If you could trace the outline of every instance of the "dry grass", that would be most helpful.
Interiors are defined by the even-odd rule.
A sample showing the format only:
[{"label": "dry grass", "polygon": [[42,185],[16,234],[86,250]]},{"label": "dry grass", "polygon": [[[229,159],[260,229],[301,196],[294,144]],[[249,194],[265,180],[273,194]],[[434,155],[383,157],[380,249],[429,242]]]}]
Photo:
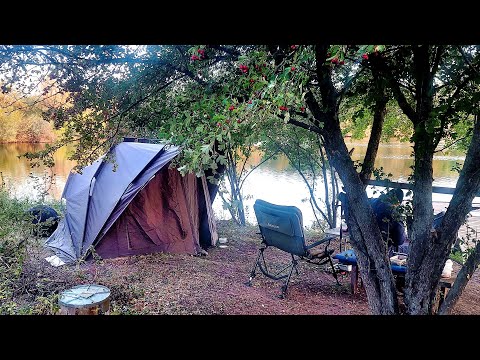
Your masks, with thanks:
[{"label": "dry grass", "polygon": [[[208,256],[200,257],[163,253],[86,262],[80,266],[53,268],[43,259],[47,254],[45,250],[31,254],[25,277],[25,287],[31,286],[30,297],[24,294],[17,299],[27,303],[37,296],[57,293],[74,285],[86,283],[98,283],[111,288],[111,309],[113,314],[288,314],[356,315],[369,314],[365,292],[353,296],[350,292],[349,278],[340,278],[341,286],[337,286],[332,275],[324,272],[313,264],[301,263],[299,268],[300,276],[293,275],[287,299],[278,299],[281,283],[266,278],[260,274],[253,280],[253,286],[249,287],[244,284],[248,277],[260,242],[256,227],[239,228],[226,221],[219,221],[219,235],[228,239],[227,248],[210,248]],[[466,288],[464,295],[454,311],[455,314],[480,314],[480,306],[478,302],[480,287],[478,271]],[[289,261],[285,254],[279,251],[274,251],[270,254],[274,263]]]}]

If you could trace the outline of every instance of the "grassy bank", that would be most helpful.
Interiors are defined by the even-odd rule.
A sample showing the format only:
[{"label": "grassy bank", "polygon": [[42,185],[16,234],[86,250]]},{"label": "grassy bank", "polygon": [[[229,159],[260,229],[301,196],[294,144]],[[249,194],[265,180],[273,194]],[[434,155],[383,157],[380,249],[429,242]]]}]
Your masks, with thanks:
[{"label": "grassy bank", "polygon": [[[214,314],[259,313],[310,313],[308,302],[297,301],[288,311],[276,297],[280,284],[259,277],[252,289],[244,285],[254,260],[260,240],[255,226],[239,227],[229,221],[218,221],[219,236],[228,238],[227,248],[214,247],[208,250],[209,255],[204,257],[163,253],[104,260],[100,259],[57,268],[52,267],[44,259],[52,253],[43,247],[45,239],[33,235],[33,228],[25,211],[34,204],[30,201],[11,198],[5,189],[0,189],[0,314],[58,314],[58,297],[60,292],[78,284],[97,283],[109,287],[111,291],[111,314]],[[347,287],[337,290],[330,275],[323,274],[317,280],[318,272],[307,272],[306,277],[315,278],[313,285],[325,284],[327,293],[348,295]],[[300,288],[304,297],[311,283],[306,281]],[[274,254],[274,261],[284,261],[282,253]],[[264,306],[272,301],[272,306]],[[310,231],[309,237],[315,233]]]},{"label": "grassy bank", "polygon": [[[43,239],[38,236],[34,235],[37,226],[31,223],[32,217],[26,211],[36,204],[28,200],[20,200],[10,196],[5,187],[0,186],[0,314],[48,314],[56,311],[56,303],[55,292],[47,281],[42,280],[42,274],[39,267],[40,263],[36,263],[35,255],[42,247]],[[48,204],[57,208],[59,204]]]}]

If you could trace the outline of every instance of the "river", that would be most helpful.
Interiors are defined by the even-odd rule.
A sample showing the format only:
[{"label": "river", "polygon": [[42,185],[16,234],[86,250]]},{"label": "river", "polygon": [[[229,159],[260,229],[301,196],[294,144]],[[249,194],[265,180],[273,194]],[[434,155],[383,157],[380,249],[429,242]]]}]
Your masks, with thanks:
[{"label": "river", "polygon": [[[17,144],[0,144],[0,170],[4,182],[15,196],[37,200],[42,192],[48,192],[48,197],[59,199],[71,168],[76,164],[67,158],[70,151],[64,147],[55,154],[55,165],[51,172],[41,167],[31,168],[25,158],[17,157],[27,151],[41,150],[45,145],[16,143]],[[274,160],[267,161],[250,174],[244,184],[244,196],[248,196],[245,202],[248,222],[255,223],[255,218],[252,205],[258,197],[277,204],[292,205],[299,207],[303,213],[305,225],[311,224],[314,220],[313,212],[308,202],[302,201],[308,197],[308,191],[301,178],[289,165],[288,160],[284,157],[280,157]],[[384,168],[384,173],[391,173],[393,181],[406,181],[411,171],[410,167],[413,163],[411,144],[401,143],[380,144],[375,166]],[[449,150],[448,154],[437,153],[434,158],[434,185],[454,187],[458,178],[458,173],[452,169],[458,161],[462,165],[465,157],[462,152]],[[367,148],[366,142],[346,142],[349,149],[354,148],[352,160],[362,160]],[[217,217],[221,219],[229,218],[228,211],[222,209],[221,199],[217,197],[213,206]],[[256,153],[250,160],[248,164],[252,166],[259,163],[261,159],[260,154]],[[434,201],[448,201],[451,196],[434,194]],[[50,187],[45,184],[51,183],[46,180],[51,176],[53,181]]]}]

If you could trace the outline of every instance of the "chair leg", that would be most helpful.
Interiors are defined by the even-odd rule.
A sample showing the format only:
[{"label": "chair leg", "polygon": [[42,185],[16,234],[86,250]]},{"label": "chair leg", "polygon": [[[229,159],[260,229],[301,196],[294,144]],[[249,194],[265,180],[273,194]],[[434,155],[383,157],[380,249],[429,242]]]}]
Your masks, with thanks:
[{"label": "chair leg", "polygon": [[341,285],[338,280],[337,273],[334,266],[331,256],[329,255],[328,257],[330,265],[332,269],[332,273],[336,281],[337,285]]},{"label": "chair leg", "polygon": [[[296,265],[296,262],[294,258],[293,254],[291,254],[292,259],[292,263],[295,263]],[[297,277],[299,274],[298,270],[296,266],[294,266]]]},{"label": "chair leg", "polygon": [[351,290],[353,295],[355,295],[357,291],[358,287],[358,266],[356,265],[352,265],[351,278]]},{"label": "chair leg", "polygon": [[280,295],[278,297],[281,299],[287,298],[286,297],[288,289],[289,282],[294,269],[298,272],[296,268],[298,262],[295,259],[292,254],[292,262],[290,271],[286,280],[283,286],[282,287],[282,291]]},{"label": "chair leg", "polygon": [[265,249],[266,248],[263,248],[259,249],[257,257],[253,267],[251,271],[249,279],[245,284],[246,285],[250,287],[252,286],[252,281],[253,279],[256,275],[256,269],[260,260],[260,257],[263,256],[263,252]]}]

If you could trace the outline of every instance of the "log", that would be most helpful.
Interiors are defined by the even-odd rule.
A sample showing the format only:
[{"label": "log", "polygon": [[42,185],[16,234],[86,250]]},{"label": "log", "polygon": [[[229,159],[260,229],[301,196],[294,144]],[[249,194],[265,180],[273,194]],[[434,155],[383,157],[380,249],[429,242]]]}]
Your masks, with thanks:
[{"label": "log", "polygon": [[109,314],[110,306],[110,290],[105,286],[94,284],[85,284],[76,286],[62,292],[59,297],[60,315],[96,315]]}]

